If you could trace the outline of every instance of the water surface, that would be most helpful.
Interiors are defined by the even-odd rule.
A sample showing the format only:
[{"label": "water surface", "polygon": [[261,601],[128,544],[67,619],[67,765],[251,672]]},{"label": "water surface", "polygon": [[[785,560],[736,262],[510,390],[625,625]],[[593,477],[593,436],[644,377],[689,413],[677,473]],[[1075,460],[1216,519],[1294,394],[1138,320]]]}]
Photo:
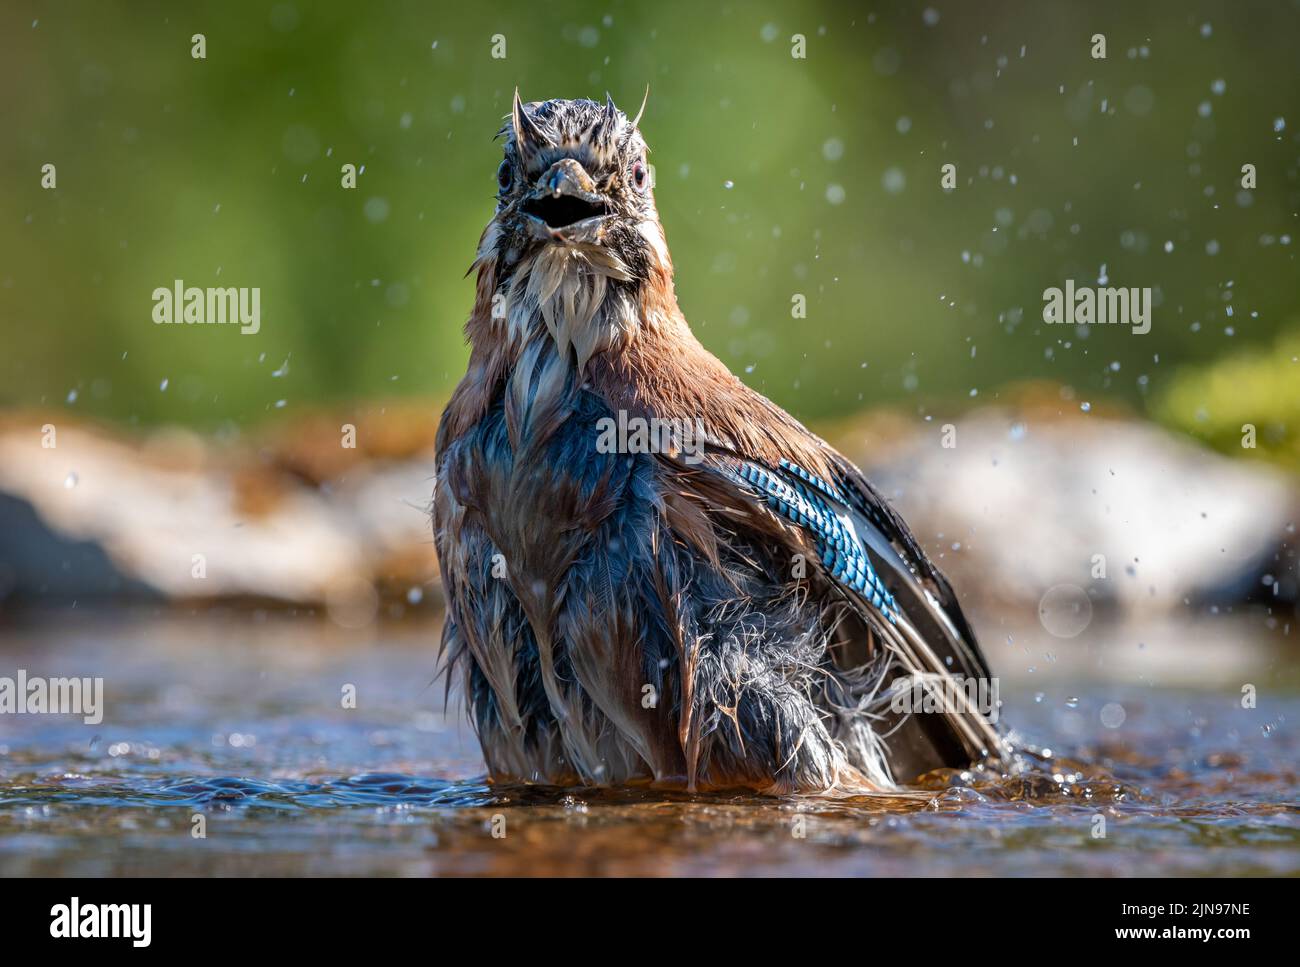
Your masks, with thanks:
[{"label": "water surface", "polygon": [[[437,628],[409,622],[349,633],[313,617],[255,613],[72,613],[12,623],[0,634],[0,674],[103,676],[106,693],[104,720],[93,727],[70,715],[0,715],[0,874],[11,875],[839,874],[1218,875],[1300,873],[1300,821],[1295,792],[1300,695],[1278,687],[1260,687],[1256,709],[1241,708],[1239,676],[1216,674],[1201,687],[1162,687],[1135,676],[1118,682],[1074,668],[1057,674],[991,648],[1003,679],[1004,716],[1037,753],[1015,777],[954,772],[930,776],[920,798],[772,801],[743,794],[695,796],[644,789],[618,792],[494,786],[485,781],[475,738],[435,678]],[[1244,639],[1229,625],[1202,631],[1200,638],[1256,656],[1253,670],[1280,680],[1290,655]],[[343,708],[348,686],[355,688],[356,708]],[[200,815],[207,835],[193,836]]]}]

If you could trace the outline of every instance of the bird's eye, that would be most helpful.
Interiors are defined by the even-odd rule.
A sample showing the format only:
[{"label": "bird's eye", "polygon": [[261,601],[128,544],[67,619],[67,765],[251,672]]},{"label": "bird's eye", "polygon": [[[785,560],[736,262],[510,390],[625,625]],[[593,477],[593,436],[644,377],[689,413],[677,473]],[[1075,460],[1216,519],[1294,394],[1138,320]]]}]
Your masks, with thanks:
[{"label": "bird's eye", "polygon": [[641,161],[637,161],[633,167],[632,176],[633,182],[636,188],[640,191],[646,190],[649,182],[648,171],[645,164]]},{"label": "bird's eye", "polygon": [[499,185],[502,190],[506,190],[510,188],[513,180],[513,171],[508,161],[503,160],[498,169],[497,176]]}]

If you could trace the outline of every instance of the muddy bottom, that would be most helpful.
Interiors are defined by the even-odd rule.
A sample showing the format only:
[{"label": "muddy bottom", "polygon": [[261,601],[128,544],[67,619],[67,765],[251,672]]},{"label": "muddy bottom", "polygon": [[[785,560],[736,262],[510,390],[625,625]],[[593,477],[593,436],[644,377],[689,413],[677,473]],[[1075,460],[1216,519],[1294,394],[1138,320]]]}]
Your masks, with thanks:
[{"label": "muddy bottom", "polygon": [[[1256,708],[1242,708],[1242,677],[1216,672],[1205,687],[1160,687],[1133,675],[1119,684],[1072,669],[1054,679],[1042,663],[989,649],[1002,682],[1003,715],[1033,753],[1014,776],[954,771],[925,778],[922,797],[779,801],[736,795],[493,786],[485,781],[475,738],[457,707],[444,708],[442,683],[435,682],[437,627],[405,624],[349,633],[312,617],[259,614],[91,614],[76,611],[11,623],[0,635],[0,675],[103,677],[103,721],[51,714],[0,714],[0,875],[435,875],[439,874],[840,875],[1223,875],[1300,873],[1300,815],[1295,804],[1300,694],[1259,682]],[[1267,680],[1286,680],[1287,651],[1259,660]],[[1240,647],[1232,624],[1201,633],[1225,649]]]}]

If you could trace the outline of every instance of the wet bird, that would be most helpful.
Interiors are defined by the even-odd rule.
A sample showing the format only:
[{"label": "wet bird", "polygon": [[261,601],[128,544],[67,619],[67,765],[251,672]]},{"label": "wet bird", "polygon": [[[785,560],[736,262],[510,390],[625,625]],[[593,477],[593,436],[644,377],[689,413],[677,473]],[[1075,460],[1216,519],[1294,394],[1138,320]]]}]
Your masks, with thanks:
[{"label": "wet bird", "polygon": [[[478,244],[476,301],[466,326],[470,363],[438,426],[433,524],[448,606],[443,642],[447,670],[460,684],[491,775],[497,780],[599,786],[646,782],[691,789],[746,788],[770,794],[890,791],[937,767],[965,767],[1007,751],[991,714],[954,683],[989,679],[987,664],[952,591],[899,516],[851,462],[733,374],[698,342],[676,302],[672,261],[656,207],[640,117],[629,118],[608,98],[521,103],[518,93],[504,127],[496,209]],[[936,697],[923,708],[898,704],[913,693]]]}]

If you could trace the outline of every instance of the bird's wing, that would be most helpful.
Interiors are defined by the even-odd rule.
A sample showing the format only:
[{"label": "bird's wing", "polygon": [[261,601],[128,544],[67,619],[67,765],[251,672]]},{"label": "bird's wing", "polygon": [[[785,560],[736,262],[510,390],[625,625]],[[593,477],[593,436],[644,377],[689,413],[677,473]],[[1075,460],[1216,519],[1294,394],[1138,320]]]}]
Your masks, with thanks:
[{"label": "bird's wing", "polygon": [[[750,501],[766,505],[767,511],[795,528],[814,547],[823,573],[891,652],[903,674],[941,695],[942,727],[949,741],[930,744],[949,747],[955,738],[970,762],[1004,755],[1004,742],[993,722],[969,698],[965,689],[951,687],[957,678],[987,680],[991,673],[948,582],[924,553],[902,519],[849,461],[827,447],[837,480],[826,480],[785,459],[774,465],[735,452],[715,441],[704,464]],[[924,728],[930,733],[939,722],[926,722]]]}]

